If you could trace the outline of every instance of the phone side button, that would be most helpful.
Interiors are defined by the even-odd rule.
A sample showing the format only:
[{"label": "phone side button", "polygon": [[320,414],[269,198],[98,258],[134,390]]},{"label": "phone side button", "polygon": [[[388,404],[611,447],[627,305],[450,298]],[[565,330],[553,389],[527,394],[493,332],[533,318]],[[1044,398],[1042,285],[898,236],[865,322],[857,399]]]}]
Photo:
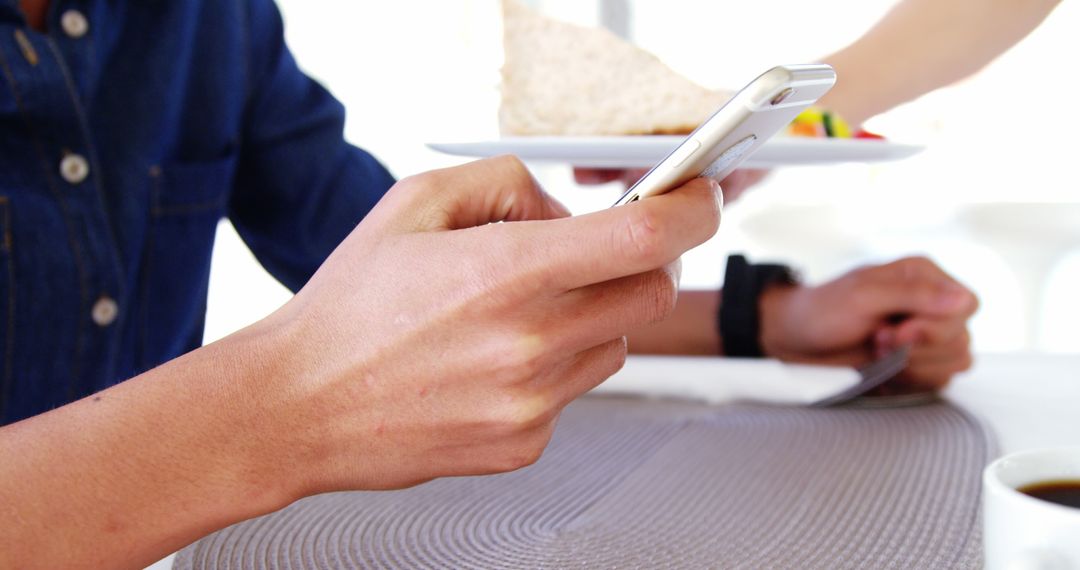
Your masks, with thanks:
[{"label": "phone side button", "polygon": [[684,142],[675,152],[671,160],[673,168],[681,165],[688,159],[701,147],[701,143],[697,139],[693,139]]}]

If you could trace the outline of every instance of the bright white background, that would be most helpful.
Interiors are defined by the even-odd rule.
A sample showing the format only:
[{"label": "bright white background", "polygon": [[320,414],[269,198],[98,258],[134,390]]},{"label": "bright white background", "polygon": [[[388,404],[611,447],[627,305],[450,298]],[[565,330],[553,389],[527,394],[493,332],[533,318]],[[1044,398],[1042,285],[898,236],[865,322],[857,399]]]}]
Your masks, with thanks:
[{"label": "bright white background", "polygon": [[[850,165],[787,169],[726,210],[724,223],[716,238],[684,257],[684,286],[698,288],[718,286],[725,253],[744,250],[756,259],[779,259],[800,266],[811,280],[820,281],[860,264],[911,254],[929,255],[977,291],[984,304],[972,327],[978,351],[1039,350],[1080,352],[1080,336],[1074,332],[1080,311],[1080,187],[1077,104],[1080,82],[1073,57],[1080,52],[1080,4],[1064,2],[1037,32],[977,76],[875,119],[869,126],[893,138],[927,144],[927,151],[913,159],[879,166]],[[323,0],[281,0],[289,43],[302,67],[326,85],[348,107],[347,139],[376,153],[398,177],[463,161],[427,150],[422,143],[495,137],[501,33],[497,0],[350,2]],[[811,61],[855,39],[893,4],[886,0],[843,2],[838,0],[753,2],[685,0],[640,0],[632,3],[632,38],[678,70],[707,86],[734,88],[773,64]],[[287,300],[289,293],[264,273],[225,222],[220,232],[213,268],[206,340],[214,340],[263,316]],[[568,167],[544,166],[535,170],[545,187],[578,212],[604,207],[615,198],[618,187],[582,188],[574,184]],[[597,24],[599,12],[595,0],[533,0],[547,14],[587,25]]]}]

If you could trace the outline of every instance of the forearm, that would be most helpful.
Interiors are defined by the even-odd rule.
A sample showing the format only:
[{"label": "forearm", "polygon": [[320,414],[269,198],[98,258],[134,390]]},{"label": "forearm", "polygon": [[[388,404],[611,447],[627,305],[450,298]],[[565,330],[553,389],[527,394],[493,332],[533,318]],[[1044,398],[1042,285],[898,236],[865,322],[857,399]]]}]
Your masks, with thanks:
[{"label": "forearm", "polygon": [[821,101],[822,105],[838,112],[853,124],[858,124],[875,115],[974,73],[1019,41],[1041,23],[1060,0],[907,0],[900,3],[883,19],[855,43],[824,59],[837,69],[838,83]]},{"label": "forearm", "polygon": [[237,405],[253,398],[249,390],[259,376],[273,374],[276,363],[262,330],[253,327],[100,393],[42,415],[0,429],[0,508],[5,520],[0,536],[0,568],[141,568],[216,529],[284,506],[292,497],[261,469],[259,459],[265,452],[252,443],[265,441],[255,432],[260,423],[247,406]]}]

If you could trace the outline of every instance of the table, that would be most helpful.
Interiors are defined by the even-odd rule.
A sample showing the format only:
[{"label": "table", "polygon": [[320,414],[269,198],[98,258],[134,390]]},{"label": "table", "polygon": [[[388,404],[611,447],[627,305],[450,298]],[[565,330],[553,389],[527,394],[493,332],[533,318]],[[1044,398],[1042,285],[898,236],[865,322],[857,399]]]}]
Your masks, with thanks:
[{"label": "table", "polygon": [[1040,447],[1065,446],[1080,446],[1080,355],[1022,354],[1000,354],[978,356],[974,370],[957,377],[944,393],[946,398],[972,412],[987,422],[998,436],[1000,454]]},{"label": "table", "polygon": [[[1000,455],[1037,447],[1080,445],[1080,355],[1016,354],[981,354],[972,370],[957,377],[944,393],[945,398],[975,414],[988,423],[998,437]],[[173,554],[151,566],[147,570],[168,570],[172,566]],[[630,357],[626,366],[635,366],[635,359]]]}]

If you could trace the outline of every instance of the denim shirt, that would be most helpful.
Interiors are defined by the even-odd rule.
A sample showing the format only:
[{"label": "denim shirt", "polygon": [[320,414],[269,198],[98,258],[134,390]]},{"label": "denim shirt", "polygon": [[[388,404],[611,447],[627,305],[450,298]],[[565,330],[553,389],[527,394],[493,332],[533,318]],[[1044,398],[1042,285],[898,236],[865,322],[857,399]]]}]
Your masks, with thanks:
[{"label": "denim shirt", "polygon": [[0,0],[0,425],[37,414],[105,388],[201,345],[212,244],[218,220],[227,216],[266,269],[295,292],[392,184],[391,174],[370,155],[343,142],[343,106],[300,71],[284,43],[281,17],[271,0],[52,0],[44,34],[28,28],[16,0]]}]

